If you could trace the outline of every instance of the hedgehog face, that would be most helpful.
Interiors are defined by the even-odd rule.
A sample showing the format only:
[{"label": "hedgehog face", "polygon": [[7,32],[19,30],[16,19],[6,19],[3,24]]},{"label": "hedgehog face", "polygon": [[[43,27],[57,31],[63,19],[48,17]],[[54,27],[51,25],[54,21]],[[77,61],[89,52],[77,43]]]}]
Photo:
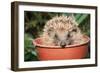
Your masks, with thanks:
[{"label": "hedgehog face", "polygon": [[53,29],[55,28],[51,28],[48,30],[48,34],[51,39],[53,39],[53,43],[58,46],[65,47],[65,46],[70,44],[71,43],[69,31],[65,31],[67,30],[65,28]]},{"label": "hedgehog face", "polygon": [[51,28],[48,30],[48,34],[51,39],[53,39],[53,43],[58,46],[60,46],[64,48],[66,45],[71,45],[72,44],[74,40],[73,38],[78,32],[79,34],[79,29],[76,27],[75,27],[68,29],[64,27],[65,28],[59,28],[53,29],[55,28]]},{"label": "hedgehog face", "polygon": [[[65,32],[56,32],[54,38],[55,40],[53,41],[56,41],[55,44],[60,46],[64,48],[66,45],[70,45],[71,42],[69,32],[67,31]],[[60,34],[59,35],[59,33],[60,33]]]}]

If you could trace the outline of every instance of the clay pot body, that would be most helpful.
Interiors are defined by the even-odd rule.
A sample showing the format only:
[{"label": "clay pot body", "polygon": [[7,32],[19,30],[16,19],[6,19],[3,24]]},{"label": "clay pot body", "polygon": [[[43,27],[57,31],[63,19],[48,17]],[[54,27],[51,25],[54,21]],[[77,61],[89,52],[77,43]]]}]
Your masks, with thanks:
[{"label": "clay pot body", "polygon": [[75,59],[80,59],[86,57],[86,56],[88,52],[89,37],[85,36],[85,37],[87,40],[85,43],[77,45],[72,45],[64,47],[66,48],[62,48],[59,46],[48,46],[42,45],[42,43],[41,38],[38,38],[33,41],[33,44],[36,45],[36,48],[39,60],[60,60]]}]

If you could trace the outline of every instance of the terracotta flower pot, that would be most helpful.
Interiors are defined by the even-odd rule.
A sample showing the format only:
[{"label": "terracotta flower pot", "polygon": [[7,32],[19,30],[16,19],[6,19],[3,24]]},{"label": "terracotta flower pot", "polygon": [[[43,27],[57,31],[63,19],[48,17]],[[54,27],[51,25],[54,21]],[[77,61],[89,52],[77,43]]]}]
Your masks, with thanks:
[{"label": "terracotta flower pot", "polygon": [[38,38],[33,41],[33,44],[36,45],[37,49],[36,47],[37,51],[39,60],[60,60],[75,59],[79,59],[83,58],[87,55],[88,51],[88,49],[89,37],[85,36],[84,38],[86,39],[86,42],[82,44],[76,45],[71,45],[64,47],[66,48],[62,48],[59,46],[48,46],[42,45],[42,43],[41,38]]}]

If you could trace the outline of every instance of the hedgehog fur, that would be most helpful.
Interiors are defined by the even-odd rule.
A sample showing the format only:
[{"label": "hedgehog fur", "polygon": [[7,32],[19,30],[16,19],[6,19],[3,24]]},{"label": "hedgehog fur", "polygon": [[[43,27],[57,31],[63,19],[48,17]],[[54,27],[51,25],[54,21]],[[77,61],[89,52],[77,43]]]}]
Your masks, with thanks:
[{"label": "hedgehog fur", "polygon": [[43,30],[43,34],[41,36],[43,44],[43,45],[52,46],[59,46],[64,47],[68,45],[80,44],[84,42],[85,41],[83,37],[83,34],[77,25],[78,25],[73,16],[66,16],[62,15],[60,16],[56,16],[46,22],[46,23]]}]

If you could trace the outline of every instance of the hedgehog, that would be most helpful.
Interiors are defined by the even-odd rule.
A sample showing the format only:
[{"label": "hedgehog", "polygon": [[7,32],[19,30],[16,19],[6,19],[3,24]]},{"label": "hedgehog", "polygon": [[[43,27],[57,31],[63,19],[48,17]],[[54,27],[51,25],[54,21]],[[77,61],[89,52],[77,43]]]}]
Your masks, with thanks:
[{"label": "hedgehog", "polygon": [[80,28],[78,27],[78,23],[76,22],[74,17],[72,16],[66,16],[62,15],[60,16],[56,16],[46,22],[46,23],[43,30],[43,34],[41,36],[43,45],[50,46],[59,46],[64,48],[65,46],[70,45],[80,44],[85,42],[83,35],[83,33],[82,33]]}]

